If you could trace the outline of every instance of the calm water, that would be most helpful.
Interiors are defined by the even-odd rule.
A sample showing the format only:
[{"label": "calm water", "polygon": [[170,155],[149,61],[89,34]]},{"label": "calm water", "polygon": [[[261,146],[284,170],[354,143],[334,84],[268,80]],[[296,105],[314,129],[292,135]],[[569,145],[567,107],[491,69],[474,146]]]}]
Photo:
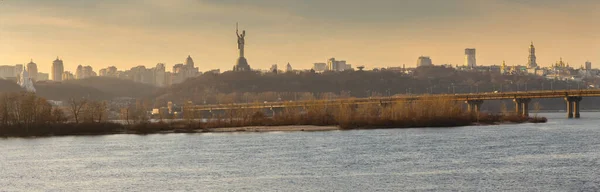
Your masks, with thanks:
[{"label": "calm water", "polygon": [[584,120],[564,120],[562,114],[543,114],[552,120],[547,124],[535,125],[531,124],[441,129],[375,130],[321,132],[213,134],[177,134],[140,136],[132,135],[120,135],[89,137],[64,137],[33,139],[0,139],[0,191],[242,191],[474,191],[600,191],[600,113],[583,113]]}]

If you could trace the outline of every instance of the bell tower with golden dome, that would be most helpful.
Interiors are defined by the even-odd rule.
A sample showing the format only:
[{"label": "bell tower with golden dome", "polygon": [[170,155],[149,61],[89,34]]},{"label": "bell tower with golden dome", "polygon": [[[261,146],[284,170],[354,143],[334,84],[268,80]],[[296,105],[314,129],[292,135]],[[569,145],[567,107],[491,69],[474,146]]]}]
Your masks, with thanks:
[{"label": "bell tower with golden dome", "polygon": [[538,65],[537,64],[535,52],[535,47],[532,41],[531,44],[529,48],[529,53],[528,64],[528,68],[537,68]]}]

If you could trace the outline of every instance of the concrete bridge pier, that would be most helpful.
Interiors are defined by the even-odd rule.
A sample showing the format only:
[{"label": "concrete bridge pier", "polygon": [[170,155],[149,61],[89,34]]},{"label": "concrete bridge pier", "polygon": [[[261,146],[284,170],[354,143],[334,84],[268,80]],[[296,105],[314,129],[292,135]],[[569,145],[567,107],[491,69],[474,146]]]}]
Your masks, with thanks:
[{"label": "concrete bridge pier", "polygon": [[529,104],[531,101],[531,99],[529,98],[516,98],[512,101],[515,102],[515,111],[517,115],[521,115],[524,117],[529,117]]},{"label": "concrete bridge pier", "polygon": [[578,97],[574,96],[575,97],[565,97],[566,104],[567,110],[567,118],[571,119],[572,118],[580,118],[580,102],[582,101],[582,97]]},{"label": "concrete bridge pier", "polygon": [[483,104],[483,100],[468,100],[464,102],[467,104],[467,110],[470,114],[475,115],[479,115],[481,110],[481,105]]}]

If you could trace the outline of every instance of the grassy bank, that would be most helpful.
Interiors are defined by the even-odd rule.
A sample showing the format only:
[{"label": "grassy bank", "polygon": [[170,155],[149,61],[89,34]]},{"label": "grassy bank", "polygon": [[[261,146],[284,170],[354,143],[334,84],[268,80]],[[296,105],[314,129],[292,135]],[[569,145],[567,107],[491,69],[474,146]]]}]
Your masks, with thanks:
[{"label": "grassy bank", "polygon": [[84,123],[49,123],[30,125],[17,124],[0,126],[0,136],[11,137],[82,135],[97,135],[122,133],[131,134],[144,134],[178,132],[192,133],[197,132],[214,132],[224,128],[240,128],[239,131],[245,131],[244,127],[260,126],[265,127],[281,127],[280,131],[285,131],[287,126],[325,126],[336,127],[341,130],[358,129],[405,128],[432,127],[453,127],[475,125],[486,125],[504,123],[539,123],[546,122],[546,118],[530,118],[506,114],[495,115],[483,114],[477,116],[465,112],[461,103],[441,100],[437,101],[424,101],[409,103],[400,103],[384,105],[378,104],[355,105],[343,103],[324,105],[311,105],[305,108],[287,108],[277,113],[272,117],[267,117],[264,112],[258,109],[243,109],[231,110],[220,116],[214,117],[206,122],[191,121],[167,123],[155,123],[139,122],[128,125],[109,123],[88,122]]}]

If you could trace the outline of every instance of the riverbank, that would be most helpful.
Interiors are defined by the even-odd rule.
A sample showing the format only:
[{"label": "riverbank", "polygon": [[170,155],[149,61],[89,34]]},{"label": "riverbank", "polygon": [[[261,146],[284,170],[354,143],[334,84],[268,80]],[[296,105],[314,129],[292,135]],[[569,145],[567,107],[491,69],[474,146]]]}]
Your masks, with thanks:
[{"label": "riverbank", "polygon": [[451,119],[444,121],[437,121],[424,124],[396,121],[388,121],[370,122],[370,124],[364,124],[367,122],[357,121],[343,125],[297,125],[275,124],[266,125],[262,124],[250,126],[236,126],[240,123],[232,122],[220,122],[221,127],[209,127],[212,125],[218,125],[198,122],[176,123],[141,123],[129,125],[125,125],[114,123],[95,123],[63,124],[45,124],[32,127],[12,126],[8,126],[0,127],[0,137],[39,137],[62,136],[102,135],[123,134],[137,134],[141,135],[154,134],[185,133],[208,133],[261,132],[293,132],[304,131],[308,132],[346,130],[385,129],[426,128],[446,128],[470,126],[480,126],[504,124],[537,123],[544,123],[548,120],[542,117],[538,118],[525,118],[513,116],[487,116],[480,117],[478,121],[467,121]]},{"label": "riverbank", "polygon": [[316,102],[303,108],[291,106],[268,112],[259,107],[231,109],[213,114],[205,121],[195,121],[207,117],[192,108],[183,108],[184,121],[150,123],[146,118],[136,118],[130,121],[127,115],[126,124],[99,122],[101,118],[83,118],[84,123],[66,123],[63,118],[49,119],[47,114],[37,115],[35,119],[29,119],[6,121],[0,121],[0,136],[7,137],[26,137],[49,136],[78,135],[133,134],[178,133],[227,132],[258,132],[281,131],[317,131],[367,129],[428,128],[443,128],[479,125],[490,125],[504,123],[524,123],[529,122],[536,123],[545,122],[546,118],[530,118],[512,114],[477,114],[464,111],[464,104],[456,101],[440,100],[422,100],[424,101],[402,102],[388,104],[376,103],[358,105],[354,103],[341,101],[335,104]]}]

